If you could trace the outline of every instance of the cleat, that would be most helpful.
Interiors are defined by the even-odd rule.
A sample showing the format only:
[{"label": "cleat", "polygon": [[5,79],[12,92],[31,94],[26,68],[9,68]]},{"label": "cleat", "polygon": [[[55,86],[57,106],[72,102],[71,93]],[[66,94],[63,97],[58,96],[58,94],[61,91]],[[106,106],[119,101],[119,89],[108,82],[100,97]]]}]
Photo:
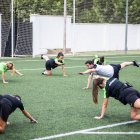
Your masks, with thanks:
[{"label": "cleat", "polygon": [[139,67],[139,63],[138,62],[134,60],[133,63],[133,65]]},{"label": "cleat", "polygon": [[45,75],[43,72],[42,75]]},{"label": "cleat", "polygon": [[43,53],[41,56],[41,59],[43,59]]}]

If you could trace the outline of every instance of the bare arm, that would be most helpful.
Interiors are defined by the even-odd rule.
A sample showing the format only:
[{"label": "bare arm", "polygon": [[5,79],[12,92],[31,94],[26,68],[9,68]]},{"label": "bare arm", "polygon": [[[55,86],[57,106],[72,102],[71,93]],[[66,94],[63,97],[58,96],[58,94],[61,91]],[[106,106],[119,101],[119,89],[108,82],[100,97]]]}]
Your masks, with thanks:
[{"label": "bare arm", "polygon": [[67,76],[65,70],[64,65],[62,65],[62,70],[63,76]]},{"label": "bare arm", "polygon": [[13,76],[15,72],[18,76],[19,75],[22,76],[23,74],[19,72],[19,71],[14,68],[13,67],[12,74]]},{"label": "bare arm", "polygon": [[56,61],[54,62],[58,65],[63,65],[63,63]]},{"label": "bare arm", "polygon": [[93,76],[94,75],[90,74],[87,81],[87,86],[83,89],[88,89],[90,86],[91,81],[92,81]]},{"label": "bare arm", "polygon": [[89,69],[83,72],[78,73],[80,74],[86,74],[94,72],[95,72],[97,71],[93,68],[94,69]]},{"label": "bare arm", "polygon": [[2,77],[3,83],[9,83],[5,81],[5,74],[3,70],[2,72]]},{"label": "bare arm", "polygon": [[95,119],[102,119],[104,116],[107,108],[108,102],[108,98],[105,98],[102,105],[101,115],[100,116],[96,116]]},{"label": "bare arm", "polygon": [[24,110],[22,112],[24,115],[25,116],[29,119],[30,119],[30,121],[34,123],[38,123],[30,114],[28,111]]}]

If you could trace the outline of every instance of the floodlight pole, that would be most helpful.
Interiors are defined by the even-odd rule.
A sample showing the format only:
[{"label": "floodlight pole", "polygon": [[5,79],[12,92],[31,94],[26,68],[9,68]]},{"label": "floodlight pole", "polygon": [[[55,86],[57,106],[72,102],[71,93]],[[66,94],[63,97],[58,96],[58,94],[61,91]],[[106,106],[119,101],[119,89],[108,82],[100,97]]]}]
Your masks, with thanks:
[{"label": "floodlight pole", "polygon": [[11,0],[11,56],[13,59],[14,49],[14,0]]},{"label": "floodlight pole", "polygon": [[127,42],[128,28],[128,0],[126,0],[126,20],[125,33],[125,54],[127,54],[128,47],[127,46]]},{"label": "floodlight pole", "polygon": [[65,55],[66,52],[66,29],[67,15],[67,0],[64,0],[64,28],[63,41],[63,51]]}]

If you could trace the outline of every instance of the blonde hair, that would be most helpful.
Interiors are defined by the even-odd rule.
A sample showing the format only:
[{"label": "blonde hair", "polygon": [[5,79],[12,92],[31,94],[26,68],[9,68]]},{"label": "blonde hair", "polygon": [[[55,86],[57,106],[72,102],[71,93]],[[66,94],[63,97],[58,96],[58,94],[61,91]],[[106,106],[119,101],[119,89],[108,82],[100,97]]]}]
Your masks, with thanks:
[{"label": "blonde hair", "polygon": [[7,62],[6,65],[8,70],[12,70],[14,65],[12,62]]}]

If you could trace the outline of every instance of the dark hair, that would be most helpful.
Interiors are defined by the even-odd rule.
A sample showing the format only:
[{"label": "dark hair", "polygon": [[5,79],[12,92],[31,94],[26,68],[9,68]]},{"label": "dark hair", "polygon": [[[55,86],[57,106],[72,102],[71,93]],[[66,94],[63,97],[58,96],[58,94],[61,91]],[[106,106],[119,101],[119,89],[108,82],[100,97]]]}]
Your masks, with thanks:
[{"label": "dark hair", "polygon": [[63,56],[65,55],[61,52],[60,51],[57,55],[57,58],[61,57],[59,56]]},{"label": "dark hair", "polygon": [[94,64],[94,60],[88,60],[84,63],[87,64],[91,64],[89,65]]},{"label": "dark hair", "polygon": [[21,102],[21,97],[18,95],[13,95],[20,100]]},{"label": "dark hair", "polygon": [[98,104],[98,86],[99,88],[101,83],[102,84],[104,80],[104,78],[97,78],[93,80],[93,87],[92,92],[93,102],[96,104]]},{"label": "dark hair", "polygon": [[99,64],[101,65],[104,64],[104,56],[100,56]]}]

